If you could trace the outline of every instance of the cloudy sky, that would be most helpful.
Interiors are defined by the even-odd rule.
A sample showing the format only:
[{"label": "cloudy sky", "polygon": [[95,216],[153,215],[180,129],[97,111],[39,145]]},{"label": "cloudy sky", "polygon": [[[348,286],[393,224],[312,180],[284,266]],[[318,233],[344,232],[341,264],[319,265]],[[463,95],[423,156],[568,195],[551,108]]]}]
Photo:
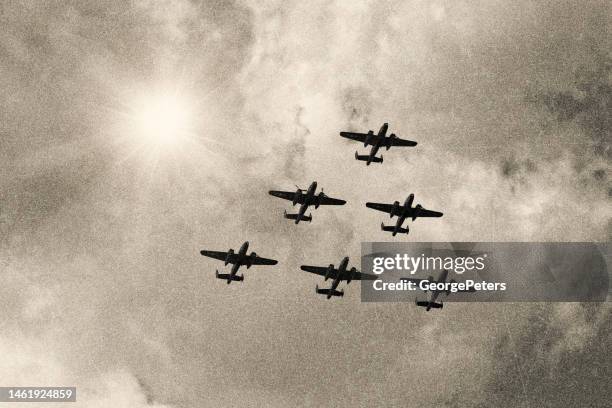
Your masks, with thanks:
[{"label": "cloudy sky", "polygon": [[[360,304],[358,287],[350,285],[344,298],[326,301],[313,294],[317,278],[300,273],[298,265],[337,263],[343,255],[358,263],[361,242],[389,240],[379,228],[382,215],[365,209],[365,201],[393,202],[414,193],[419,204],[445,212],[442,219],[417,221],[404,241],[609,241],[612,234],[611,184],[612,96],[612,12],[608,1],[355,1],[197,2],[188,0],[43,2],[4,0],[0,6],[0,258],[3,279],[0,289],[0,385],[77,385],[80,407],[317,406],[458,406],[544,407],[605,406],[612,396],[609,380],[612,312],[608,304],[451,304],[442,311],[426,313],[409,304]],[[317,209],[312,224],[296,226],[281,217],[287,203],[267,196],[267,190],[305,187],[314,179],[332,196],[348,200],[346,207]],[[276,268],[250,268],[243,283],[229,286],[213,277],[220,264],[200,257],[198,250],[236,248],[247,239],[258,254],[280,260]],[[385,121],[396,135],[418,141],[418,148],[384,151],[385,164],[366,167],[352,157],[361,146],[338,137],[339,130],[374,131]],[[181,123],[176,138],[163,137],[168,121]]]}]

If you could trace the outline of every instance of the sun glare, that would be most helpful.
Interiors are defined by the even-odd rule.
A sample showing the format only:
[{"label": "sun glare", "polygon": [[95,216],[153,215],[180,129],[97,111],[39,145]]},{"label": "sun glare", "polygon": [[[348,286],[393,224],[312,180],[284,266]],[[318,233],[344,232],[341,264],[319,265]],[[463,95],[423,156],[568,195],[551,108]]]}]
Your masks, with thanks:
[{"label": "sun glare", "polygon": [[219,149],[210,147],[214,143],[216,148],[221,143],[209,136],[212,132],[208,121],[204,121],[203,115],[211,113],[203,108],[202,96],[196,98],[190,90],[180,86],[162,86],[136,87],[128,89],[117,99],[125,102],[116,104],[121,108],[114,111],[115,126],[112,130],[114,145],[118,147],[118,162],[122,163],[136,161],[151,168],[184,164],[201,153],[210,157],[219,155]]},{"label": "sun glare", "polygon": [[133,117],[135,128],[134,130],[142,142],[162,146],[174,145],[187,137],[191,131],[192,121],[189,107],[179,97],[172,95],[158,95],[150,98],[143,98],[133,112]]}]

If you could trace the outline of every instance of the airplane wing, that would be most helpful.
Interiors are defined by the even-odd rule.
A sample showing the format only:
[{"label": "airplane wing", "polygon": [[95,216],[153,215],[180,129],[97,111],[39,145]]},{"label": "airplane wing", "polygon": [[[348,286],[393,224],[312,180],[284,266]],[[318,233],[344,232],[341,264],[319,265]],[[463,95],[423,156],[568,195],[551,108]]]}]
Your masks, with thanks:
[{"label": "airplane wing", "polygon": [[[375,280],[379,278],[374,275],[363,273],[356,271],[351,276],[349,270],[344,273],[346,274],[341,276],[341,280],[347,280],[350,275],[351,280]],[[319,275],[324,276],[328,273],[328,268],[326,267],[311,266],[307,265],[302,265],[301,269],[305,271]],[[328,278],[332,279],[336,279],[338,275],[339,270],[335,268],[329,273]]]},{"label": "airplane wing", "polygon": [[[269,194],[276,197],[287,200],[292,201],[294,200],[296,193],[294,192],[279,191],[275,191],[271,190],[270,192],[269,190]],[[303,199],[304,195],[303,194],[298,197],[298,199],[297,203],[303,203]]]},{"label": "airplane wing", "polygon": [[[223,261],[225,261],[228,254],[228,252],[214,251],[205,250],[201,250],[200,253],[201,255]],[[229,262],[234,264],[237,258],[236,254],[231,254],[230,257]]]},{"label": "airplane wing", "polygon": [[319,196],[318,201],[319,201],[319,205],[343,205],[347,202],[345,200],[337,199],[329,197],[325,195],[323,197]]},{"label": "airplane wing", "polygon": [[[442,217],[444,213],[435,211],[424,209],[425,208],[421,208],[416,212],[417,218],[428,217]],[[414,208],[413,211],[415,211]]]},{"label": "airplane wing", "polygon": [[[305,271],[319,275],[324,276],[326,275],[328,271],[328,267],[320,267],[316,266],[302,265],[301,270]],[[334,268],[329,274],[328,278],[334,279],[336,278],[338,271],[338,270]]]},{"label": "airplane wing", "polygon": [[340,132],[340,136],[353,140],[361,142],[365,142],[366,138],[369,135],[364,133],[346,132]]},{"label": "airplane wing", "polygon": [[257,256],[256,255],[253,259],[252,256],[250,261],[251,265],[275,265],[279,262],[277,260],[269,259]]},{"label": "airplane wing", "polygon": [[[368,274],[360,272],[356,272],[351,276],[351,280],[374,280],[379,279],[379,277],[375,275]],[[351,271],[346,271],[349,272]]]},{"label": "airplane wing", "polygon": [[395,137],[390,139],[392,147],[393,146],[400,146],[413,147],[417,145],[417,142],[403,139]]},{"label": "airplane wing", "polygon": [[388,213],[392,213],[393,209],[393,205],[391,204],[374,203],[366,202],[366,207],[380,211]]}]

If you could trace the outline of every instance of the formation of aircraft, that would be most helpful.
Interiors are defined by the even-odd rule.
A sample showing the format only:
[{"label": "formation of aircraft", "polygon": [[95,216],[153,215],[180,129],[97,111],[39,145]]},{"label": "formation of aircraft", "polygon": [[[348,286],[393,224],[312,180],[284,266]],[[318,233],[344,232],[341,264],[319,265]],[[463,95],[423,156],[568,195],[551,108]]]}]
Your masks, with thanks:
[{"label": "formation of aircraft", "polygon": [[393,133],[386,137],[386,133],[388,129],[388,123],[384,123],[376,135],[371,129],[366,133],[360,133],[344,131],[340,132],[340,136],[363,143],[365,148],[369,145],[372,146],[368,155],[359,155],[357,151],[355,153],[355,158],[360,161],[365,161],[368,166],[373,162],[379,163],[383,163],[383,156],[377,157],[376,154],[381,147],[385,147],[387,151],[393,146],[413,147],[417,145],[417,142],[399,138]]},{"label": "formation of aircraft", "polygon": [[341,281],[346,281],[348,286],[352,280],[377,280],[377,276],[360,272],[354,267],[348,269],[349,257],[344,257],[336,269],[332,263],[326,267],[303,265],[300,267],[304,271],[316,274],[324,277],[325,281],[332,279],[331,287],[320,289],[317,284],[316,289],[316,294],[325,294],[328,300],[333,296],[343,297],[344,293],[343,290],[338,291],[337,288]]},{"label": "formation of aircraft", "polygon": [[308,189],[305,190],[298,187],[295,192],[270,190],[269,194],[276,197],[287,200],[292,201],[293,206],[300,204],[298,213],[294,214],[289,214],[285,211],[284,216],[285,218],[295,220],[295,225],[302,221],[312,222],[312,215],[304,215],[309,206],[314,206],[316,210],[321,205],[344,205],[347,201],[329,197],[321,190],[317,195],[316,191],[317,187],[317,182],[315,181],[311,183]]},{"label": "formation of aircraft", "polygon": [[[327,196],[322,190],[317,194],[317,182],[313,181],[307,189],[297,187],[297,191],[284,191],[270,190],[269,195],[293,202],[293,206],[300,204],[298,212],[290,214],[285,211],[283,217],[293,220],[297,225],[301,221],[312,222],[312,214],[305,215],[308,208],[312,206],[316,209],[322,205],[344,205],[347,201]],[[325,281],[332,279],[331,286],[327,288],[320,288],[317,284],[315,290],[317,294],[325,295],[327,299],[344,296],[344,290],[338,290],[339,283],[346,280],[347,284],[354,280],[376,280],[377,276],[360,272],[354,267],[348,268],[350,258],[344,257],[336,269],[332,263],[328,267],[318,266],[302,265],[301,270],[323,276]],[[206,250],[200,250],[201,255],[223,261],[224,265],[233,264],[229,273],[220,273],[217,269],[215,274],[216,278],[226,280],[228,285],[233,281],[244,281],[244,275],[238,275],[239,268],[244,265],[248,269],[254,265],[277,265],[276,260],[258,256],[254,251],[247,255],[249,241],[243,243],[237,253],[231,248],[227,252]],[[371,162],[382,163],[384,158],[376,156],[380,148],[385,147],[387,151],[393,146],[416,146],[417,142],[399,138],[393,132],[387,137],[388,123],[384,123],[376,135],[371,129],[368,133],[340,132],[340,136],[364,143],[364,147],[372,146],[368,155],[360,155],[356,151],[355,156],[357,160],[365,161],[368,166]],[[397,200],[392,204],[366,202],[366,207],[388,213],[391,218],[398,217],[396,224],[392,226],[381,225],[382,230],[391,232],[394,237],[397,233],[408,233],[410,228],[402,226],[405,220],[409,218],[413,221],[418,217],[441,217],[443,213],[426,209],[419,204],[412,208],[414,194],[410,194],[402,206]],[[432,308],[442,308],[442,303],[435,302],[441,291],[434,291],[429,301],[416,301],[417,305],[425,307],[428,311]],[[445,281],[449,273],[445,270],[440,276],[439,281]],[[421,279],[405,278],[420,283]]]},{"label": "formation of aircraft", "polygon": [[244,281],[244,275],[237,275],[239,268],[244,265],[248,269],[254,265],[277,265],[277,260],[259,257],[255,252],[251,252],[251,254],[247,254],[249,243],[248,241],[243,243],[238,252],[234,252],[233,248],[226,252],[206,250],[201,250],[200,254],[204,256],[224,261],[224,265],[233,264],[229,274],[220,273],[217,269],[215,276],[219,279],[225,279],[229,285],[232,281]]},{"label": "formation of aircraft", "polygon": [[402,226],[405,220],[409,217],[414,222],[419,217],[442,217],[444,213],[425,209],[418,203],[414,208],[412,206],[414,199],[414,194],[410,194],[406,199],[403,205],[400,205],[399,201],[396,201],[392,204],[366,202],[366,207],[376,210],[388,213],[392,219],[395,215],[398,217],[395,225],[387,226],[381,223],[381,228],[383,231],[392,232],[393,237],[398,233],[409,233],[409,227],[403,228]]},{"label": "formation of aircraft", "polygon": [[[432,291],[431,290],[431,295],[429,300],[424,301],[420,301],[416,298],[415,304],[420,307],[424,307],[428,311],[434,308],[443,308],[443,301],[436,302],[440,294],[445,293],[447,297],[450,293],[450,290],[441,290],[437,289]],[[431,276],[426,279],[412,278],[402,278],[403,281],[409,282],[413,282],[418,285],[421,281],[427,281],[430,283],[440,283],[445,284],[448,276],[448,270],[444,269],[441,273],[437,280],[436,280]],[[467,290],[459,290],[456,292],[475,292],[475,288],[471,288]],[[448,283],[457,283],[452,278]]]}]

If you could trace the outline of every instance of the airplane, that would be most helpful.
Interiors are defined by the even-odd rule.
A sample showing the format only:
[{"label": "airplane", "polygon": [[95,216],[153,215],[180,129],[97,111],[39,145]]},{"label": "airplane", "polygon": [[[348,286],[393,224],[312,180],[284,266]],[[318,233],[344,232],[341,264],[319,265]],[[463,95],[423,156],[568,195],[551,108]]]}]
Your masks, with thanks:
[{"label": "airplane", "polygon": [[345,257],[340,263],[337,270],[332,263],[327,267],[323,267],[304,265],[301,266],[301,270],[324,276],[326,282],[330,278],[333,280],[330,288],[325,289],[320,289],[317,284],[316,289],[316,294],[325,294],[329,300],[332,296],[343,297],[344,291],[342,290],[336,290],[339,284],[342,280],[346,280],[348,285],[353,280],[377,280],[377,276],[359,272],[354,266],[349,270],[347,270],[349,261],[349,257]]},{"label": "airplane", "polygon": [[376,136],[371,129],[368,133],[340,132],[340,136],[364,143],[364,147],[371,145],[372,147],[368,155],[359,155],[357,151],[355,153],[355,158],[361,161],[365,161],[368,166],[373,162],[382,163],[383,161],[383,156],[379,157],[375,157],[378,151],[381,147],[386,147],[386,150],[389,150],[391,146],[403,146],[412,147],[417,145],[417,142],[399,138],[392,132],[387,138],[386,133],[388,129],[388,123],[384,123]]},{"label": "airplane", "polygon": [[413,223],[417,217],[442,217],[444,213],[425,209],[418,203],[414,208],[412,205],[414,198],[414,194],[410,194],[405,201],[403,206],[400,206],[399,201],[396,201],[392,204],[388,204],[367,202],[366,207],[376,210],[389,213],[391,219],[394,215],[398,217],[396,224],[393,226],[387,226],[381,223],[381,228],[383,231],[392,232],[393,237],[398,233],[409,233],[409,227],[403,228],[402,225],[407,218],[411,218]]},{"label": "airplane", "polygon": [[245,265],[247,269],[254,265],[276,265],[278,261],[260,257],[254,252],[247,256],[247,251],[250,243],[246,240],[242,245],[237,253],[232,249],[226,252],[203,250],[199,251],[201,255],[223,261],[226,266],[230,262],[232,266],[230,274],[221,274],[217,269],[215,275],[217,279],[226,279],[228,285],[233,281],[244,281],[244,275],[236,275],[240,266]]},{"label": "airplane", "polygon": [[[447,298],[450,293],[450,289],[446,290],[439,290],[435,289],[437,290],[431,291],[431,298],[427,301],[420,301],[417,299],[415,300],[415,304],[421,307],[425,307],[427,312],[433,308],[443,308],[443,304],[441,300],[438,304],[436,301],[438,297],[441,293],[446,293]],[[436,281],[431,275],[427,279],[411,278],[401,278],[402,281],[413,282],[418,285],[422,281],[428,280],[431,283],[445,283],[448,276],[448,270],[444,269]],[[476,291],[472,286],[470,289],[464,290],[458,290],[458,292],[474,292]],[[448,283],[456,283],[455,279],[451,279]]]},{"label": "airplane", "polygon": [[285,210],[284,215],[285,218],[295,220],[295,224],[298,224],[301,220],[311,222],[312,220],[312,214],[308,215],[305,215],[306,209],[310,206],[317,208],[321,205],[344,205],[347,201],[328,197],[322,190],[316,195],[317,182],[314,180],[307,190],[297,187],[297,191],[293,192],[279,191],[270,190],[269,194],[276,197],[292,201],[293,205],[300,204],[299,210],[297,214],[288,214]]}]

